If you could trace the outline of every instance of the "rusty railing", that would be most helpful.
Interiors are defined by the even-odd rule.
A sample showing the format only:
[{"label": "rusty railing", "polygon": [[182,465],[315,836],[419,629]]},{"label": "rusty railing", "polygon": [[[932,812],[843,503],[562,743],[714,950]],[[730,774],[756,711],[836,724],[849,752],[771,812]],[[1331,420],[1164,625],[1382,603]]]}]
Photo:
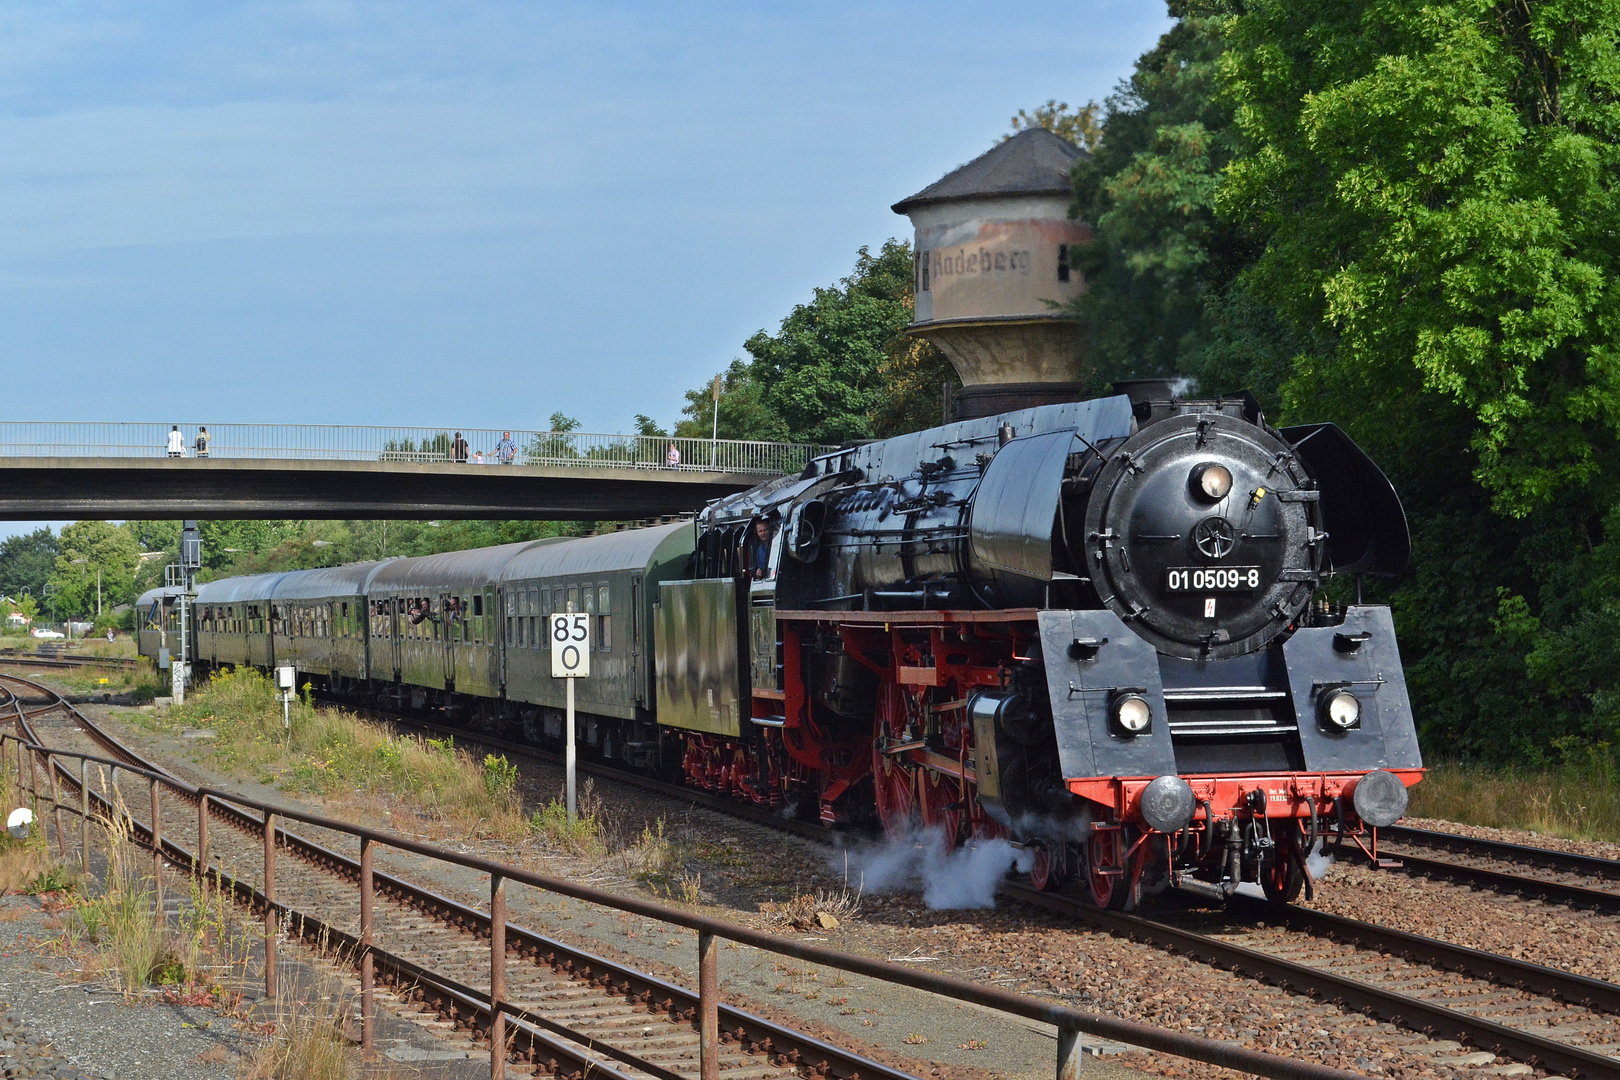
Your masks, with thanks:
[{"label": "rusty railing", "polygon": [[[720,1037],[717,947],[721,939],[1051,1025],[1057,1029],[1056,1080],[1079,1080],[1082,1033],[1277,1080],[1351,1080],[1356,1074],[1109,1016],[1086,1012],[993,987],[772,935],[751,928],[631,896],[621,895],[474,856],[461,854],[394,834],[256,800],[233,792],[186,783],[171,776],[95,755],[46,747],[0,731],[0,767],[4,767],[14,743],[17,786],[34,800],[36,819],[42,797],[51,803],[59,853],[66,860],[66,836],[61,823],[62,811],[81,816],[82,860],[89,870],[89,821],[115,812],[105,796],[90,797],[89,764],[112,768],[114,785],[119,772],[147,780],[151,792],[152,822],[149,832],[128,816],[132,837],[146,833],[157,873],[164,863],[159,791],[163,786],[198,804],[199,849],[192,867],[205,875],[209,803],[256,811],[262,818],[264,849],[264,899],[265,993],[272,1000],[276,993],[275,945],[279,915],[286,909],[275,900],[276,818],[352,836],[360,841],[358,966],[360,970],[363,1052],[371,1052],[375,1024],[372,908],[375,852],[379,845],[490,875],[490,989],[486,999],[490,1022],[492,1080],[504,1080],[507,1061],[505,1019],[534,1020],[524,1009],[505,1000],[507,884],[518,884],[695,931],[698,937],[700,1067],[702,1080],[717,1079]],[[80,789],[76,807],[58,798],[57,774]],[[77,777],[62,763],[68,759],[80,762]],[[42,785],[37,772],[42,761],[49,784]],[[282,828],[283,843],[291,836]]]}]

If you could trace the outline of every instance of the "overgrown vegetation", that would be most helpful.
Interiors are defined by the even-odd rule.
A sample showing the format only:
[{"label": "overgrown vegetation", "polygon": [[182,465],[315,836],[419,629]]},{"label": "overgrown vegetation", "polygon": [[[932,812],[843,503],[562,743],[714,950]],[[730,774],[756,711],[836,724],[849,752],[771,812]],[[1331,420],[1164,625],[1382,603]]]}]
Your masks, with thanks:
[{"label": "overgrown vegetation", "polygon": [[355,1052],[344,1037],[345,1003],[327,992],[305,1001],[283,992],[277,999],[275,1028],[256,1048],[251,1058],[239,1075],[240,1080],[350,1080],[365,1075],[376,1075],[364,1069]]},{"label": "overgrown vegetation", "polygon": [[164,916],[146,853],[133,844],[122,797],[114,787],[115,815],[101,826],[107,858],[106,870],[97,892],[79,898],[62,917],[64,941],[71,951],[87,945],[94,948],[91,965],[116,976],[126,996],[133,996],[149,986],[173,987],[179,995],[193,999],[200,991],[214,1002],[225,1003],[234,996],[226,987],[246,980],[253,936],[234,919],[228,896],[191,880],[189,900],[172,920]]},{"label": "overgrown vegetation", "polygon": [[326,795],[341,793],[397,796],[426,816],[452,822],[470,834],[520,835],[524,830],[516,769],[503,757],[477,758],[448,740],[401,735],[340,709],[318,706],[306,696],[292,701],[287,721],[272,681],[254,670],[245,668],[220,673],[188,694],[186,704],[171,708],[163,717],[132,714],[134,722],[170,730],[187,728],[211,731],[216,736],[207,742],[213,761],[228,773],[275,782],[285,790]]},{"label": "overgrown vegetation", "polygon": [[[44,886],[57,883],[51,879],[54,869],[43,830],[36,821],[26,838],[14,837],[9,830],[0,829],[0,897],[12,893],[45,891]],[[15,808],[32,807],[26,789],[19,790],[14,782],[15,776],[5,761],[0,763],[0,814],[9,815]],[[9,761],[14,767],[15,757]],[[61,884],[68,884],[64,877]]]},{"label": "overgrown vegetation", "polygon": [[1410,817],[1433,817],[1466,824],[1524,830],[1569,839],[1620,842],[1620,773],[1607,747],[1592,748],[1565,743],[1572,756],[1558,766],[1541,768],[1505,765],[1443,763],[1431,768],[1421,783],[1412,789]]}]

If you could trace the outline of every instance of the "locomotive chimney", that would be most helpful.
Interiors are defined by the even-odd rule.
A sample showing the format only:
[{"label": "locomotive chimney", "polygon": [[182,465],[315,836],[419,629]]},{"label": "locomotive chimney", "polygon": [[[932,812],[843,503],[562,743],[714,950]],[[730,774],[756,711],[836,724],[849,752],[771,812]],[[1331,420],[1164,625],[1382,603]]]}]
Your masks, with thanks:
[{"label": "locomotive chimney", "polygon": [[1080,273],[1070,267],[1070,250],[1091,240],[1090,226],[1067,217],[1071,198],[1070,168],[1085,151],[1042,128],[1028,128],[891,208],[910,217],[915,228],[914,320],[908,330],[933,342],[950,360],[964,383],[956,398],[958,417],[964,419],[1047,403],[1077,400],[1080,396],[1081,348],[1078,325],[1062,310],[1085,289]]}]

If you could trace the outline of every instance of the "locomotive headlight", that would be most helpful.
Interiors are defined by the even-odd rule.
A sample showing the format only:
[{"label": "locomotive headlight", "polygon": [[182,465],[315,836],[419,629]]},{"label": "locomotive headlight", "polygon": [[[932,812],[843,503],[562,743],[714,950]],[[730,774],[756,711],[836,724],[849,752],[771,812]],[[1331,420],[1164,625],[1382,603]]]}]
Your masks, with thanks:
[{"label": "locomotive headlight", "polygon": [[1195,467],[1191,477],[1193,492],[1206,501],[1217,502],[1225,498],[1230,494],[1233,484],[1233,478],[1229,469],[1217,463],[1204,463]]},{"label": "locomotive headlight", "polygon": [[1150,704],[1141,693],[1133,691],[1124,691],[1116,694],[1111,704],[1112,720],[1117,733],[1127,736],[1135,736],[1151,730],[1152,712]]},{"label": "locomotive headlight", "polygon": [[1349,690],[1339,689],[1329,692],[1323,696],[1318,708],[1319,718],[1323,726],[1329,730],[1338,731],[1347,731],[1360,725],[1361,703]]}]

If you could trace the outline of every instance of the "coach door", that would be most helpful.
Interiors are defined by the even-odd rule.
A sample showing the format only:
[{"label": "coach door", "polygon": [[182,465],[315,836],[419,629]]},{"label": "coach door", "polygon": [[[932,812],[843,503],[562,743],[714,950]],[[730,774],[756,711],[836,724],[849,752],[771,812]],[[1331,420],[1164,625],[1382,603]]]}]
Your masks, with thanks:
[{"label": "coach door", "polygon": [[457,639],[463,627],[458,598],[452,595],[441,595],[439,599],[440,619],[438,625],[441,631],[439,644],[442,649],[443,680],[446,687],[454,687],[456,672]]},{"label": "coach door", "polygon": [[621,625],[627,625],[629,632],[629,676],[632,700],[640,707],[647,707],[647,695],[643,677],[643,647],[640,615],[641,611],[642,579],[638,574],[631,578],[629,618],[621,621]]}]

